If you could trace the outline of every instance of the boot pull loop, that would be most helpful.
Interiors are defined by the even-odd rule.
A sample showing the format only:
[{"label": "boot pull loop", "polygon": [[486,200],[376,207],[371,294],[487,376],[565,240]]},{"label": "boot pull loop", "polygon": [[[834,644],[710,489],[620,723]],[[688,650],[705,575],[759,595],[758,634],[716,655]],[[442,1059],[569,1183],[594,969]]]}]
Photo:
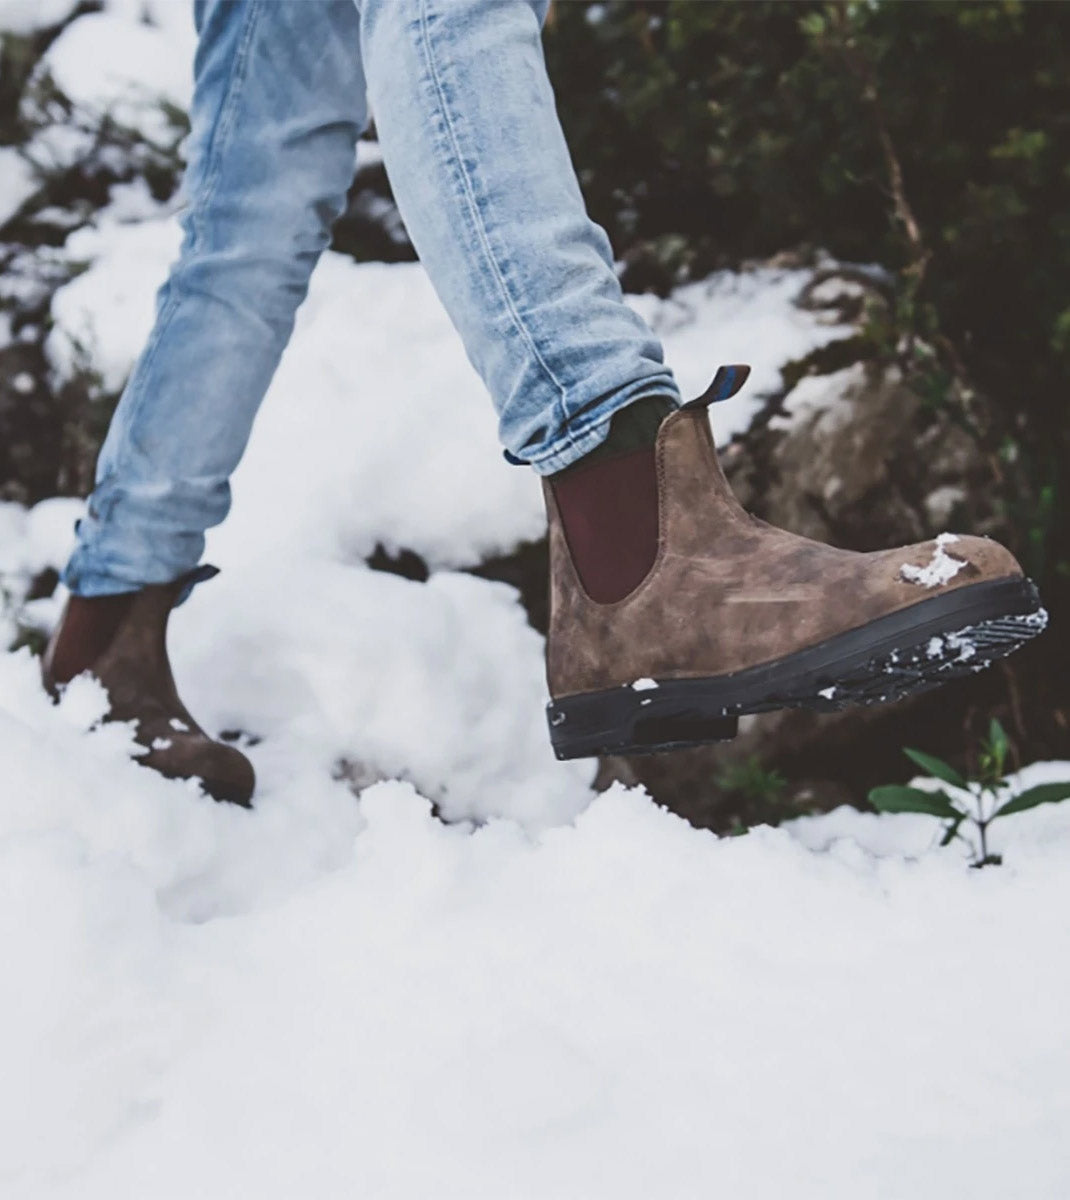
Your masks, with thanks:
[{"label": "boot pull loop", "polygon": [[170,584],[174,597],[172,607],[177,607],[185,602],[196,585],[211,579],[220,573],[219,568],[208,564],[202,564],[179,577]]},{"label": "boot pull loop", "polygon": [[710,385],[703,394],[682,406],[683,410],[691,410],[704,409],[715,403],[725,400],[737,394],[746,382],[751,370],[750,365],[740,364],[732,364],[719,367]]},{"label": "boot pull loop", "polygon": [[[737,394],[745,383],[751,371],[751,366],[744,364],[730,364],[719,367],[711,383],[705,392],[697,398],[682,405],[680,411],[692,411],[704,409],[715,403],[728,399]],[[529,465],[526,460],[520,458],[506,449],[502,451],[504,459],[512,465],[525,466]]]}]

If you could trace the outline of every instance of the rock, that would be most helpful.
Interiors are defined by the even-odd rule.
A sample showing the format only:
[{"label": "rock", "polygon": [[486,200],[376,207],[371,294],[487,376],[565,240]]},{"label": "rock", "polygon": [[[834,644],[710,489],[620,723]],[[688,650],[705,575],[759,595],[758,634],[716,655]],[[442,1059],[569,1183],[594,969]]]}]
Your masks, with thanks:
[{"label": "rock", "polygon": [[804,535],[853,549],[872,550],[927,537],[953,521],[969,532],[988,532],[999,523],[992,501],[992,468],[975,441],[948,414],[925,405],[896,369],[858,363],[827,376],[804,376],[785,397],[768,420],[725,454],[725,469],[743,504],[764,519]]}]

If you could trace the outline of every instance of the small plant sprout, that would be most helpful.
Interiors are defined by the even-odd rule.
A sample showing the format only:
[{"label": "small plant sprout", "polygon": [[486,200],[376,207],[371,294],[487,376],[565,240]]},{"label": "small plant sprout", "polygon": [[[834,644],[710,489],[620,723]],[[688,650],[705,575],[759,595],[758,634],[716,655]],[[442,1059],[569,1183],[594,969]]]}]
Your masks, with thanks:
[{"label": "small plant sprout", "polygon": [[764,767],[757,755],[752,755],[744,761],[728,765],[721,772],[717,779],[718,786],[727,793],[736,795],[748,801],[775,807],[781,804],[787,781],[778,771]]},{"label": "small plant sprout", "polygon": [[970,849],[973,867],[999,865],[1003,859],[989,850],[988,829],[995,820],[1045,804],[1070,800],[1070,781],[1041,784],[1016,793],[1011,782],[1004,775],[1010,744],[1003,726],[993,717],[988,736],[981,744],[976,779],[969,779],[940,758],[904,747],[906,756],[925,772],[955,789],[955,793],[898,785],[881,786],[870,790],[869,800],[881,813],[926,813],[945,822],[940,845],[946,846],[956,839],[962,840]]}]

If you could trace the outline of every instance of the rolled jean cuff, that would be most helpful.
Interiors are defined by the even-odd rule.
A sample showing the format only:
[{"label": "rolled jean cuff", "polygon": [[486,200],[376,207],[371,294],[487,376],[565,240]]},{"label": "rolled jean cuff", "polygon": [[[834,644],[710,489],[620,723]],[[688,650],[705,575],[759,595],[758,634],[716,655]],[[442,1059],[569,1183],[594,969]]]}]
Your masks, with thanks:
[{"label": "rolled jean cuff", "polygon": [[[92,598],[133,593],[153,584],[147,583],[133,584],[99,572],[73,572],[69,565],[60,579],[72,594],[85,598]],[[173,607],[183,604],[197,585],[214,577],[220,573],[218,568],[208,564],[201,564],[183,575],[163,583],[173,583],[182,580],[182,587]]]},{"label": "rolled jean cuff", "polygon": [[541,476],[554,474],[574,464],[597,448],[607,437],[611,420],[616,413],[638,400],[653,397],[662,397],[675,407],[680,407],[682,399],[678,389],[673,384],[648,382],[633,385],[586,413],[581,426],[565,429],[563,435],[535,455],[521,457],[506,451],[508,462],[529,466]]},{"label": "rolled jean cuff", "polygon": [[168,564],[157,555],[146,553],[134,555],[126,553],[123,540],[109,547],[107,538],[99,538],[100,528],[88,514],[74,524],[80,540],[61,574],[61,582],[73,595],[90,598],[131,593],[147,586],[164,585],[183,580],[184,585],[177,603],[183,603],[195,585],[218,574],[218,568],[198,563],[203,547],[203,538],[198,537],[193,562],[179,560]]},{"label": "rolled jean cuff", "polygon": [[139,590],[141,585],[117,579],[104,573],[72,569],[69,563],[67,567],[60,575],[61,581],[71,594],[86,598],[90,598],[126,594]]}]

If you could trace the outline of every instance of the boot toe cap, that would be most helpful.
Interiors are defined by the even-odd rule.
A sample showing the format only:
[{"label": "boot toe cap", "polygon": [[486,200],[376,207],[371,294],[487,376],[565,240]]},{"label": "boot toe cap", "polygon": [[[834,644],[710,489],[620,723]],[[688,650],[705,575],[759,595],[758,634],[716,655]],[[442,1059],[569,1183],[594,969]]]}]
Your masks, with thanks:
[{"label": "boot toe cap", "polygon": [[256,782],[254,769],[246,756],[236,749],[221,743],[213,743],[214,749],[196,775],[200,780],[205,791],[215,800],[234,804],[244,807],[251,807]]},{"label": "boot toe cap", "polygon": [[1013,555],[999,543],[988,538],[976,536],[942,534],[938,538],[908,547],[897,556],[899,581],[933,591],[995,580],[1023,576],[1022,569]]},{"label": "boot toe cap", "polygon": [[248,758],[233,746],[211,740],[204,734],[194,733],[160,739],[147,755],[140,757],[140,763],[172,779],[196,779],[212,799],[250,808],[255,788],[255,772]]}]

